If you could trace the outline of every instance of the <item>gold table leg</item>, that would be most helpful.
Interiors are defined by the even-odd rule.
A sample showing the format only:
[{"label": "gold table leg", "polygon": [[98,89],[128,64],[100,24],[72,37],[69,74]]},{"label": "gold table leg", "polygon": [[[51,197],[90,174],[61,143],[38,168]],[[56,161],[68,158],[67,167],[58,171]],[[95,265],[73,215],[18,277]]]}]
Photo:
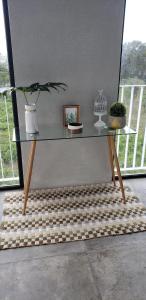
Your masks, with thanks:
[{"label": "gold table leg", "polygon": [[110,141],[110,136],[107,136],[108,144],[109,154],[109,158],[111,167],[112,175],[112,181],[114,182],[114,186],[116,186],[115,178],[114,165],[114,158],[112,150],[111,139]]},{"label": "gold table leg", "polygon": [[110,143],[112,151],[112,152],[114,158],[117,171],[119,181],[122,194],[123,202],[125,205],[126,201],[124,189],[122,178],[120,168],[117,154],[115,144],[114,138],[113,136],[109,136]]},{"label": "gold table leg", "polygon": [[29,156],[27,164],[27,168],[26,173],[24,185],[24,202],[23,211],[23,215],[25,215],[26,211],[27,204],[28,200],[28,196],[30,185],[32,173],[34,159],[36,146],[36,140],[35,140],[31,142],[31,146],[30,149]]}]

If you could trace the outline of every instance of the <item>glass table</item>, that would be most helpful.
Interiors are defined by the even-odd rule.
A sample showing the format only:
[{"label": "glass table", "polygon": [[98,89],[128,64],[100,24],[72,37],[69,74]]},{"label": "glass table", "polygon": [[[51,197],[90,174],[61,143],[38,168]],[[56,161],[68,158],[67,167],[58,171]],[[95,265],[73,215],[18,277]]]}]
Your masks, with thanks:
[{"label": "glass table", "polygon": [[97,128],[92,124],[85,124],[81,133],[73,133],[66,128],[61,127],[57,126],[47,126],[45,125],[39,126],[39,133],[33,134],[29,134],[25,132],[25,127],[14,128],[13,133],[13,141],[17,143],[18,142],[30,142],[30,148],[28,157],[27,168],[25,176],[24,185],[24,197],[23,214],[25,214],[27,206],[30,186],[33,167],[34,157],[35,155],[36,143],[41,141],[62,140],[90,138],[96,138],[105,137],[107,140],[107,144],[109,155],[109,159],[111,170],[112,176],[112,180],[115,186],[115,166],[116,168],[122,194],[122,200],[124,204],[126,202],[125,195],[122,178],[120,170],[120,167],[116,150],[115,141],[115,137],[118,135],[123,135],[136,134],[136,131],[131,129],[126,126],[125,128],[116,130],[112,130],[108,128]]}]

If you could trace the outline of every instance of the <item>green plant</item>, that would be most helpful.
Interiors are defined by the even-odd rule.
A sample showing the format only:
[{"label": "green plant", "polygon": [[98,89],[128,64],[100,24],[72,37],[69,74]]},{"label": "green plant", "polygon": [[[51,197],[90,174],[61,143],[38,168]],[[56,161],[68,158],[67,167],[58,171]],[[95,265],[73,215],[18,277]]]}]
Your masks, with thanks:
[{"label": "green plant", "polygon": [[110,114],[111,116],[120,117],[124,117],[126,114],[126,106],[125,108],[124,104],[117,102],[116,102],[112,104],[110,108]]},{"label": "green plant", "polygon": [[19,91],[23,93],[25,100],[27,105],[29,105],[29,103],[28,99],[26,95],[27,93],[31,95],[34,93],[37,93],[36,99],[34,102],[36,105],[37,103],[41,92],[46,92],[50,93],[52,89],[56,90],[58,92],[61,90],[65,91],[67,87],[68,86],[64,83],[60,82],[48,82],[44,84],[40,84],[39,81],[28,86],[10,87],[5,87],[0,89],[0,95],[6,96],[8,94],[6,93],[11,93],[15,91]]}]

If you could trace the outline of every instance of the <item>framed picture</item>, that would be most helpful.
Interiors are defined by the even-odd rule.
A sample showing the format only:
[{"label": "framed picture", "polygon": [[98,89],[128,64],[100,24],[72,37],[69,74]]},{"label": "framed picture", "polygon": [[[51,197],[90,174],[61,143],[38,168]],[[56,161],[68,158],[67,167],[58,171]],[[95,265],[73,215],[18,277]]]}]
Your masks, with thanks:
[{"label": "framed picture", "polygon": [[64,105],[63,108],[63,123],[66,128],[68,124],[68,123],[79,122],[80,120],[80,105]]}]

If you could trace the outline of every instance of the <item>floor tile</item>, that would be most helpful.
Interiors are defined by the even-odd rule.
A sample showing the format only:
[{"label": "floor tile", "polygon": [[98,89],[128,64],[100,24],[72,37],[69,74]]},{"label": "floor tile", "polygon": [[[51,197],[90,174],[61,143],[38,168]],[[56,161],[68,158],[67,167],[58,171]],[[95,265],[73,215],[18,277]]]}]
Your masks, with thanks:
[{"label": "floor tile", "polygon": [[6,264],[1,265],[0,280],[0,292],[1,296],[0,299],[15,300],[21,300],[25,299],[30,300],[95,300],[101,300],[101,298],[97,288],[94,282],[88,259],[86,255],[73,255],[69,255],[61,256],[49,257],[42,259],[35,259],[16,263],[12,263]]},{"label": "floor tile", "polygon": [[66,255],[74,253],[81,253],[85,252],[86,249],[84,241],[83,242],[77,241],[79,242],[73,242],[56,244],[41,246],[29,247],[12,249],[4,250],[0,251],[0,265],[4,263],[21,261],[24,260],[35,258],[40,258],[53,256]]},{"label": "floor tile", "polygon": [[146,245],[136,243],[135,247],[128,245],[121,245],[111,249],[105,248],[107,249],[98,250],[88,253],[89,259],[92,266],[92,270],[95,277],[97,287],[100,292],[102,300],[138,300],[146,300],[146,257],[145,253]]}]

